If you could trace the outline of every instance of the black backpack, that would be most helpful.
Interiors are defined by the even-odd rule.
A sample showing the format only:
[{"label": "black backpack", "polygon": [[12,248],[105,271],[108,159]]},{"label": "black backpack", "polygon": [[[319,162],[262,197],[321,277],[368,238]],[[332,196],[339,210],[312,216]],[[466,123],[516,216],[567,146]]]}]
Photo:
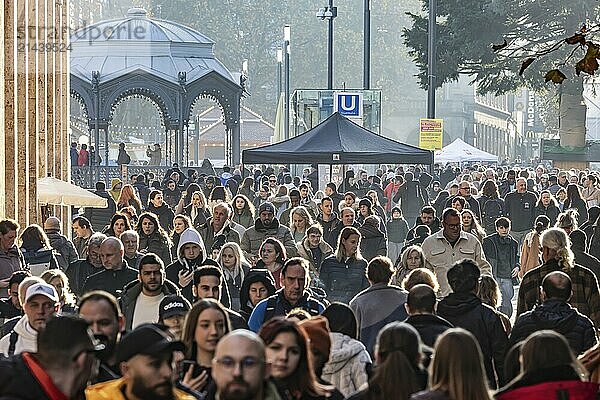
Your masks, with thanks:
[{"label": "black backpack", "polygon": [[487,231],[492,229],[492,232],[487,232],[492,234],[495,230],[495,222],[497,218],[503,216],[503,206],[502,202],[498,199],[490,199],[485,202],[481,210],[482,218],[484,227]]}]

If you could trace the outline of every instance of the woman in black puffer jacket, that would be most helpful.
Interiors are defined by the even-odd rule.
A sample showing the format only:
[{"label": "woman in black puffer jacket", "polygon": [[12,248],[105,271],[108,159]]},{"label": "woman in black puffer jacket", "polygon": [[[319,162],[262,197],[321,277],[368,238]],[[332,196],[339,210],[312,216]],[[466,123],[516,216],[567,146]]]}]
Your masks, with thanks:
[{"label": "woman in black puffer jacket", "polygon": [[140,239],[139,244],[139,251],[143,253],[154,253],[158,255],[166,266],[171,263],[171,255],[170,251],[171,243],[168,236],[162,227],[156,215],[149,212],[146,212],[141,215],[138,222],[137,229]]}]

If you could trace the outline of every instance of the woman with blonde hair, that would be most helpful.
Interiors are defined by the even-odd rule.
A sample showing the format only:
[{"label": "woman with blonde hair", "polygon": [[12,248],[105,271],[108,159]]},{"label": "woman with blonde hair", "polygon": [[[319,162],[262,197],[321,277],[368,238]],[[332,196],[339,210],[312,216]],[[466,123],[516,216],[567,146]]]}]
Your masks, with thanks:
[{"label": "woman with blonde hair", "polygon": [[420,268],[425,268],[425,258],[421,247],[416,245],[407,247],[396,261],[394,274],[391,283],[398,286],[401,286],[402,282],[411,271]]},{"label": "woman with blonde hair", "polygon": [[243,282],[251,267],[247,261],[239,245],[234,242],[226,242],[221,248],[216,260],[222,270],[231,298],[231,309],[236,310],[240,310],[240,290]]},{"label": "woman with blonde hair", "polygon": [[194,228],[197,229],[205,223],[210,216],[210,213],[208,209],[207,204],[208,204],[203,192],[200,190],[192,193],[189,206],[188,205],[183,208],[183,214],[189,217],[191,221]]},{"label": "woman with blonde hair", "polygon": [[542,330],[533,333],[523,342],[521,349],[521,373],[507,385],[496,393],[495,398],[499,400],[513,400],[539,398],[552,399],[556,398],[575,399],[597,399],[598,384],[589,382],[584,368],[574,355],[567,341],[563,336],[552,330]]},{"label": "woman with blonde hair", "polygon": [[539,291],[543,279],[549,272],[562,271],[568,275],[573,283],[573,295],[569,303],[581,313],[591,319],[595,326],[600,326],[600,295],[597,279],[593,272],[574,263],[574,255],[571,249],[571,242],[565,231],[560,228],[550,228],[542,233],[540,243],[541,243],[543,264],[525,274],[519,289],[517,305],[517,316],[530,310],[540,302]]},{"label": "woman with blonde hair", "polygon": [[134,207],[138,215],[140,214],[142,209],[142,205],[140,200],[136,194],[134,188],[131,184],[127,184],[122,187],[118,200],[116,204],[117,210],[121,210],[123,208],[130,206]]},{"label": "woman with blonde hair", "polygon": [[60,308],[62,313],[76,313],[77,307],[75,296],[71,291],[69,284],[69,281],[65,273],[58,269],[50,269],[41,274],[41,278],[47,283],[51,285],[55,288],[58,295],[61,306]]},{"label": "woman with blonde hair", "polygon": [[429,368],[429,390],[414,394],[410,400],[491,400],[486,374],[483,364],[483,358],[478,342],[470,332],[460,328],[452,328],[440,335],[436,341],[433,358]]},{"label": "woman with blonde hair", "polygon": [[307,229],[314,224],[313,220],[307,209],[303,206],[299,206],[294,208],[290,214],[290,229],[296,243],[302,242],[306,234]]}]

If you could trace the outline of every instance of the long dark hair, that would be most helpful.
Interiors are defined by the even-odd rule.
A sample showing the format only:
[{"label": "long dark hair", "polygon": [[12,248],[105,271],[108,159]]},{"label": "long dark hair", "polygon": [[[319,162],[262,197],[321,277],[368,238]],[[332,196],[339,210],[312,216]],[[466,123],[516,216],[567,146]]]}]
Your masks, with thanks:
[{"label": "long dark hair", "polygon": [[165,231],[160,224],[159,219],[154,213],[148,212],[143,212],[139,217],[137,226],[136,230],[140,236],[147,236],[143,231],[142,226],[144,219],[149,219],[155,226],[154,232],[150,235],[157,235],[161,237],[165,243],[171,243],[168,235]]},{"label": "long dark hair", "polygon": [[182,332],[182,341],[186,346],[187,351],[186,355],[187,359],[195,360],[197,355],[197,346],[195,340],[195,333],[198,320],[202,312],[208,309],[213,309],[222,313],[225,322],[224,335],[231,331],[231,325],[229,317],[226,311],[220,303],[213,299],[202,299],[196,302],[195,302],[191,309],[187,314],[185,320]]},{"label": "long dark hair", "polygon": [[[581,200],[581,193],[579,187],[575,184],[569,184],[566,190],[567,196],[563,207],[565,210],[573,206],[573,202],[576,200]],[[586,216],[581,216],[584,217]]]},{"label": "long dark hair", "polygon": [[129,219],[126,215],[120,212],[116,212],[112,217],[109,226],[108,230],[106,232],[107,236],[115,236],[114,228],[114,224],[119,220],[123,220],[125,225],[125,227],[124,231],[132,229]]},{"label": "long dark hair", "polygon": [[421,368],[420,362],[422,346],[418,332],[411,325],[400,322],[393,322],[386,325],[379,333],[377,338],[376,351],[379,359],[379,363],[369,383],[368,398],[373,400],[396,399],[408,399],[412,393],[416,392],[420,389],[417,381],[416,370]]},{"label": "long dark hair", "polygon": [[296,322],[279,317],[271,319],[260,328],[259,335],[268,347],[280,333],[293,333],[300,348],[300,358],[298,366],[291,376],[285,379],[285,389],[289,390],[295,398],[300,398],[302,394],[306,392],[314,396],[324,396],[327,392],[326,388],[319,383],[313,368],[312,355],[308,350],[307,338]]}]

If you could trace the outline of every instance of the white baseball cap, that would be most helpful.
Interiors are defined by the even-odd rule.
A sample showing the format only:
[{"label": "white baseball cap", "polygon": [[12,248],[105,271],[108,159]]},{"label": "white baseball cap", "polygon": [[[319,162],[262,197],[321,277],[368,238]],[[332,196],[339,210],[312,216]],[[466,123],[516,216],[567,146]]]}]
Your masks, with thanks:
[{"label": "white baseball cap", "polygon": [[56,303],[59,303],[58,295],[54,287],[46,283],[36,283],[31,286],[27,289],[25,299],[25,304],[33,297],[37,295],[41,295],[46,297]]}]

